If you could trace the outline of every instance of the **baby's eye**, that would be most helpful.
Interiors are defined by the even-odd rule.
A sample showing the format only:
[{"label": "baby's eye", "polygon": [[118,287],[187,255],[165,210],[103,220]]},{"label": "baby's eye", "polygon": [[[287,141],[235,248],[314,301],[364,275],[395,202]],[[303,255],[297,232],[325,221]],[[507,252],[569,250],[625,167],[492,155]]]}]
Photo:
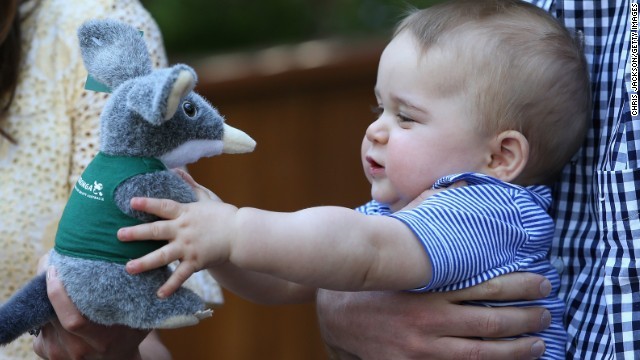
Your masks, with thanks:
[{"label": "baby's eye", "polygon": [[400,122],[414,122],[416,121],[402,114],[397,114],[397,117]]},{"label": "baby's eye", "polygon": [[196,106],[192,103],[188,101],[185,101],[182,106],[184,112],[187,116],[192,118],[197,114],[197,110]]}]

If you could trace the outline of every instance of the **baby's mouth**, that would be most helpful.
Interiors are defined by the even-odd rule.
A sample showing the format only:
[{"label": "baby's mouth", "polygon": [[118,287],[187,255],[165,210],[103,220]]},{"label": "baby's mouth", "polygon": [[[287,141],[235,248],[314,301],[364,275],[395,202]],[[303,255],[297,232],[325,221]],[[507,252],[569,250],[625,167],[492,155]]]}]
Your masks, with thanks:
[{"label": "baby's mouth", "polygon": [[384,170],[384,166],[379,163],[369,156],[367,156],[366,159],[367,163],[369,164],[370,170],[374,173]]}]

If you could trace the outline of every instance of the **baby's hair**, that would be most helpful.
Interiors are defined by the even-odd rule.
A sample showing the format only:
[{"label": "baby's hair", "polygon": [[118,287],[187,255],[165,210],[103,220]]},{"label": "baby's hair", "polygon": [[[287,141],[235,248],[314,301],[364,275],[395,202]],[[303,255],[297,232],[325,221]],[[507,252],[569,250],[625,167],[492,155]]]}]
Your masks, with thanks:
[{"label": "baby's hair", "polygon": [[587,66],[579,36],[572,36],[555,18],[536,6],[516,0],[457,0],[442,3],[426,9],[412,11],[397,27],[395,34],[407,31],[414,35],[428,63],[447,67],[434,77],[433,88],[444,96],[460,96],[467,104],[466,114],[478,122],[478,130],[491,135],[507,130],[519,130],[530,143],[529,163],[515,182],[525,185],[550,182],[581,146],[590,121],[590,85]]}]

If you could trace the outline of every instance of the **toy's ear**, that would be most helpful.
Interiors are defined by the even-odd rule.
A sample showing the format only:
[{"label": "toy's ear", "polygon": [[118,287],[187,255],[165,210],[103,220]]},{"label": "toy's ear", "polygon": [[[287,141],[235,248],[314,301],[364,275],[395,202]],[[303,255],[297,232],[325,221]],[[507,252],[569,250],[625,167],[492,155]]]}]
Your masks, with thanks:
[{"label": "toy's ear", "polygon": [[78,30],[78,37],[83,61],[90,74],[99,81],[113,89],[125,81],[137,77],[149,74],[152,68],[151,61],[146,45],[139,31],[128,24],[109,19],[102,20],[90,20],[84,23]]},{"label": "toy's ear", "polygon": [[136,79],[132,87],[127,94],[127,107],[144,118],[147,121],[155,125],[159,125],[173,116],[178,108],[182,99],[195,87],[197,79],[195,72],[189,66],[178,64],[170,68],[153,71],[151,74],[142,78]]}]

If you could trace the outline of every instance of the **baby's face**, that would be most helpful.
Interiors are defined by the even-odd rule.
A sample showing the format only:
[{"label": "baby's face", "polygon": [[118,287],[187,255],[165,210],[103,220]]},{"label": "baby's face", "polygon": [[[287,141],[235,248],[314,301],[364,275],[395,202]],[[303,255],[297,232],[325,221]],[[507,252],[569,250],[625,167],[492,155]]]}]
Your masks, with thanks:
[{"label": "baby's face", "polygon": [[[366,176],[372,185],[372,199],[389,205],[392,211],[400,210],[426,190],[431,188],[437,179],[448,174],[471,171],[482,172],[491,161],[490,138],[480,133],[468,113],[469,106],[462,95],[444,96],[439,94],[434,79],[444,77],[442,65],[436,66],[437,61],[431,61],[429,57],[438,56],[430,51],[423,57],[412,34],[406,32],[398,35],[388,44],[381,57],[375,91],[380,115],[367,129],[362,146],[362,160]],[[451,64],[447,70],[455,72],[455,64]]]}]

